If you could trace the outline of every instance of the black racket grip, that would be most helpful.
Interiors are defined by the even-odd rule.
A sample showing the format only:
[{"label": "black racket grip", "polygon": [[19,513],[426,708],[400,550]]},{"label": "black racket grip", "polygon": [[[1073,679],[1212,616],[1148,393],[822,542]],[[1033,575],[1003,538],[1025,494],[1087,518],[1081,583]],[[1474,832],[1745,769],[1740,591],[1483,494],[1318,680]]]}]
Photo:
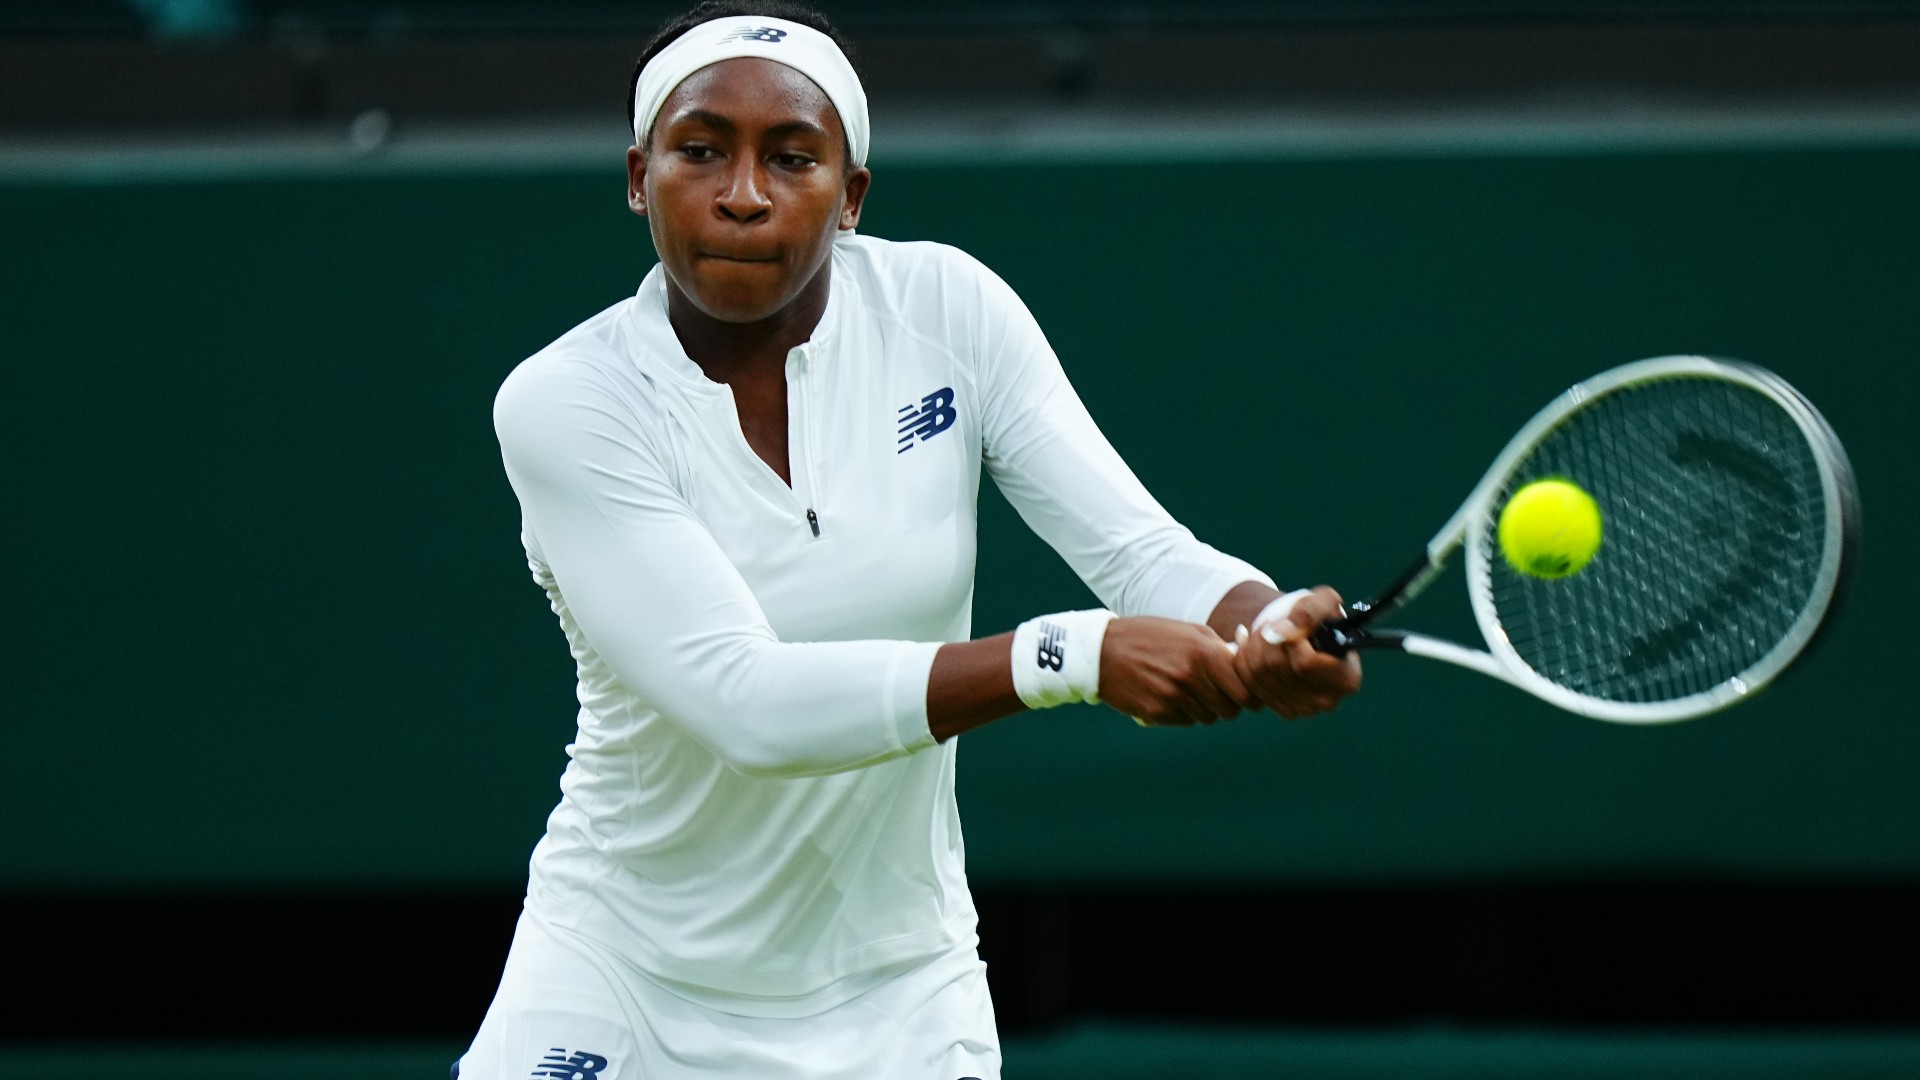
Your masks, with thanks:
[{"label": "black racket grip", "polygon": [[1376,601],[1361,601],[1346,607],[1340,617],[1324,621],[1306,638],[1317,651],[1342,657],[1355,650],[1403,648],[1404,632],[1391,630],[1370,631],[1365,628],[1388,607]]},{"label": "black racket grip", "polygon": [[1343,656],[1358,647],[1366,635],[1360,628],[1364,621],[1349,617],[1326,620],[1308,636],[1308,641],[1317,651],[1337,656]]},{"label": "black racket grip", "polygon": [[1355,649],[1404,649],[1405,632],[1396,631],[1369,632],[1366,628],[1374,619],[1417,593],[1439,571],[1439,564],[1424,552],[1388,587],[1371,599],[1354,602],[1342,608],[1340,616],[1323,622],[1306,638],[1317,651],[1343,657]]}]

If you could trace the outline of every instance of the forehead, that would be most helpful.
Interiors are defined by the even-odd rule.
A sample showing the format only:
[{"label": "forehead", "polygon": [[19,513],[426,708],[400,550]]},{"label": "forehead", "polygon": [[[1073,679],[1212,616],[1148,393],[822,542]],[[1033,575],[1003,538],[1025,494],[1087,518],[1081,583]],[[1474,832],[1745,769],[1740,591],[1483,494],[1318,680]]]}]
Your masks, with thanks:
[{"label": "forehead", "polygon": [[683,114],[697,110],[718,114],[743,128],[769,126],[797,121],[810,123],[837,137],[842,131],[840,118],[830,99],[808,76],[787,65],[755,56],[723,60],[700,69],[683,80],[662,103],[656,126],[669,124]]}]

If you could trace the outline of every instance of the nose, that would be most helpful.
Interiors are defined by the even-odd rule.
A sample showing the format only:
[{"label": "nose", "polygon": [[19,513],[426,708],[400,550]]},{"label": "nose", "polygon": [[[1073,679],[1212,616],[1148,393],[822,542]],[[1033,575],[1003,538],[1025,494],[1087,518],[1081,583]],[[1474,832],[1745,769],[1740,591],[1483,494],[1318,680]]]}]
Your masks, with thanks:
[{"label": "nose", "polygon": [[771,202],[767,196],[765,178],[761,170],[761,163],[750,155],[738,155],[730,161],[714,204],[716,213],[727,220],[742,223],[752,223],[768,217],[771,210]]}]

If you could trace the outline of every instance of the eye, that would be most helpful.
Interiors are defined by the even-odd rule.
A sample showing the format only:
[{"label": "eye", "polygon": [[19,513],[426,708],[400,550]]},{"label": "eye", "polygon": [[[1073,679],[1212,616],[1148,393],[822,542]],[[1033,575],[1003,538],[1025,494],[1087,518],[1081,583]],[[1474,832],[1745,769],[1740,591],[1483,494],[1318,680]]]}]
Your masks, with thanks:
[{"label": "eye", "polygon": [[710,160],[718,157],[719,153],[715,148],[701,144],[687,144],[678,148],[678,152],[691,160],[700,161]]},{"label": "eye", "polygon": [[816,160],[804,153],[790,151],[773,154],[772,161],[778,165],[790,168],[803,168],[817,164]]}]

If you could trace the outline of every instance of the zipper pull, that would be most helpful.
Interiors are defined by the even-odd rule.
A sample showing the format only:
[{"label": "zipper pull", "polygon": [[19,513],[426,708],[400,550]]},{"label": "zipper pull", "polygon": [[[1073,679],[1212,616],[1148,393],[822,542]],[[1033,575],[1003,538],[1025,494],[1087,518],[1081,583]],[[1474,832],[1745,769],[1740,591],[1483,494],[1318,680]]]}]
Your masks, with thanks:
[{"label": "zipper pull", "polygon": [[814,537],[818,538],[821,534],[821,527],[816,513],[813,508],[808,508],[806,512],[806,518]]}]

